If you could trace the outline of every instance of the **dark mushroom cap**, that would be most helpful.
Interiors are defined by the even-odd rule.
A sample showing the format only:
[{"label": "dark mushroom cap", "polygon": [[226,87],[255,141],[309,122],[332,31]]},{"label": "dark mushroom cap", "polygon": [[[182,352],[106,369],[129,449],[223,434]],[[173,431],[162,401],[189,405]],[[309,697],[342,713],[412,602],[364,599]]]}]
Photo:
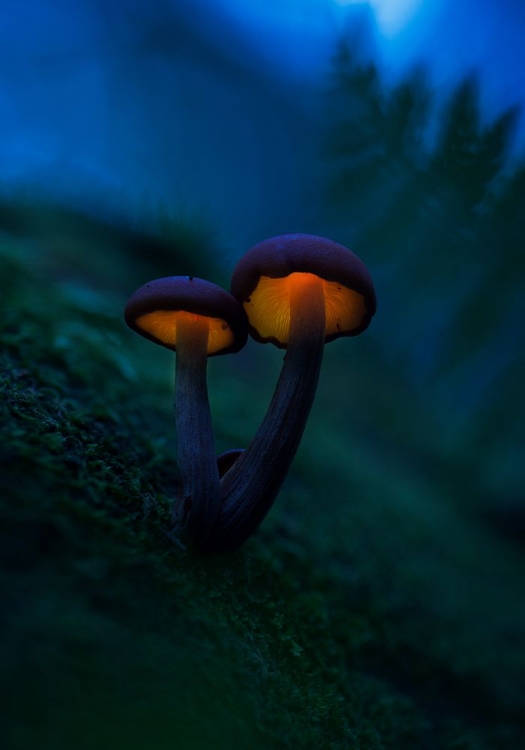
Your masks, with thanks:
[{"label": "dark mushroom cap", "polygon": [[326,238],[304,234],[288,234],[267,239],[250,249],[240,260],[234,270],[231,282],[231,292],[242,304],[247,313],[252,336],[260,342],[271,342],[280,347],[286,347],[288,341],[290,285],[299,274],[313,274],[323,280],[326,306],[326,342],[342,336],[351,336],[359,334],[367,328],[376,310],[376,297],[370,274],[361,260],[347,248]]},{"label": "dark mushroom cap", "polygon": [[135,291],[126,304],[124,315],[126,322],[131,329],[154,342],[176,351],[176,335],[177,321],[181,319],[181,315],[190,314],[208,319],[209,323],[208,356],[238,351],[245,345],[247,338],[247,321],[243,308],[227,291],[208,281],[194,277],[182,276],[173,276],[150,281]]},{"label": "dark mushroom cap", "polygon": [[233,465],[237,459],[241,456],[245,449],[238,448],[236,449],[230,449],[217,456],[217,465],[220,477],[222,478],[226,473]]}]

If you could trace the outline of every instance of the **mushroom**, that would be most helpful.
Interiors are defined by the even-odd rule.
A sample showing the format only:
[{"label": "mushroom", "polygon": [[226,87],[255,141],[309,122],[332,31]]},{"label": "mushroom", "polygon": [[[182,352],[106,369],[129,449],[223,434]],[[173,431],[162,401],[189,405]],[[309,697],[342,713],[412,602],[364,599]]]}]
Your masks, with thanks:
[{"label": "mushroom", "polygon": [[268,410],[257,432],[245,450],[239,454],[221,479],[222,509],[206,547],[206,551],[217,552],[236,549],[256,530],[273,504],[298,448],[316,392],[325,343],[343,336],[355,336],[367,328],[376,309],[375,293],[371,278],[363,262],[348,249],[328,239],[304,234],[291,234],[266,239],[247,252],[235,267],[231,282],[231,292],[242,304],[247,314],[251,336],[259,342],[269,342],[287,350],[279,379]]},{"label": "mushroom", "polygon": [[219,474],[216,460],[206,378],[207,357],[239,351],[247,341],[247,320],[242,306],[227,292],[215,284],[198,278],[176,276],[158,279],[143,285],[131,296],[126,305],[124,315],[126,322],[131,329],[155,343],[176,351],[175,403],[178,444],[178,460],[182,487],[180,507],[176,508],[174,514],[192,542],[199,548],[208,536],[219,512],[220,502]]},{"label": "mushroom", "polygon": [[234,449],[230,449],[224,452],[217,457],[217,465],[220,478],[230,469],[233,464],[239,457],[243,453],[244,449],[238,448]]}]

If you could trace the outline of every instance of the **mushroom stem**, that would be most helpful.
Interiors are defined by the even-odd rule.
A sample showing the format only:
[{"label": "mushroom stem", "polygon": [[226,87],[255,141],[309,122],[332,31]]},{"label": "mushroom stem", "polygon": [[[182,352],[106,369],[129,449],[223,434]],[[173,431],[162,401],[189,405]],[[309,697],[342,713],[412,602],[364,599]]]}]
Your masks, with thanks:
[{"label": "mushroom stem", "polygon": [[257,432],[245,450],[221,479],[221,512],[204,552],[221,552],[233,550],[241,546],[262,522],[275,500],[292,462],[301,440],[316,392],[325,342],[325,306],[322,280],[306,273],[304,279],[290,294],[290,329],[288,346],[280,376],[268,410]]},{"label": "mushroom stem", "polygon": [[175,383],[175,401],[178,448],[178,462],[181,475],[181,490],[179,501],[174,510],[174,519],[186,531],[191,542],[199,549],[208,536],[219,512],[220,502],[220,485],[215,453],[206,377],[209,326],[206,320],[190,313],[179,313],[177,325],[177,355]]}]

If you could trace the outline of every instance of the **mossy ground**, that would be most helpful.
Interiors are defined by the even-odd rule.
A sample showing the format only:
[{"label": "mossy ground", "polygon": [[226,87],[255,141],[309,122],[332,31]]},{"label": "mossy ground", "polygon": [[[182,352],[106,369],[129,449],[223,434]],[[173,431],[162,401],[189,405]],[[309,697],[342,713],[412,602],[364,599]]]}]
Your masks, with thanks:
[{"label": "mossy ground", "polygon": [[[94,242],[81,253],[72,245],[6,234],[0,242],[2,301],[0,488],[2,502],[1,555],[3,726],[9,749],[178,748],[348,748],[352,750],[490,750],[521,750],[525,748],[523,550],[500,536],[460,498],[461,486],[444,476],[428,435],[421,434],[421,412],[396,420],[389,411],[381,417],[397,439],[381,445],[371,426],[388,386],[377,377],[355,375],[357,365],[373,356],[366,343],[353,342],[349,360],[328,352],[316,407],[292,472],[276,505],[257,535],[234,555],[201,559],[188,554],[170,535],[170,507],[177,488],[172,385],[174,357],[133,335],[122,323],[122,309],[128,294],[146,280],[145,270],[112,245]],[[276,376],[280,354],[252,343],[239,355],[210,362],[210,387],[218,450],[242,445],[254,430]],[[168,255],[151,263],[158,276],[180,272]],[[392,404],[403,398],[403,386],[388,378]],[[344,407],[331,405],[331,396],[345,381]]]}]

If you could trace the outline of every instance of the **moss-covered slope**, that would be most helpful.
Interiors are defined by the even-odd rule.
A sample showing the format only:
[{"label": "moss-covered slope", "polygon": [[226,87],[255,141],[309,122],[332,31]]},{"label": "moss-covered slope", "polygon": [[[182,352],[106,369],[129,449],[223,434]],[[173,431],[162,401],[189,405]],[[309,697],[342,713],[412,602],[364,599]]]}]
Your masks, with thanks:
[{"label": "moss-covered slope", "polygon": [[[525,663],[522,551],[501,539],[450,495],[448,482],[434,482],[428,466],[401,443],[396,456],[381,449],[369,434],[339,427],[335,407],[327,409],[329,390],[338,380],[341,364],[328,356],[319,402],[294,468],[279,501],[258,534],[235,556],[194,559],[170,536],[169,509],[177,487],[171,389],[173,358],[129,333],[120,313],[128,293],[144,280],[109,247],[80,255],[6,235],[0,243],[1,311],[0,440],[2,656],[4,747],[58,750],[102,748],[295,748],[521,750],[525,745],[523,682]],[[241,444],[255,427],[261,391],[260,370],[249,362],[261,353],[249,344],[248,352],[210,365],[210,385],[219,448]],[[159,275],[178,271],[159,266]]]}]

